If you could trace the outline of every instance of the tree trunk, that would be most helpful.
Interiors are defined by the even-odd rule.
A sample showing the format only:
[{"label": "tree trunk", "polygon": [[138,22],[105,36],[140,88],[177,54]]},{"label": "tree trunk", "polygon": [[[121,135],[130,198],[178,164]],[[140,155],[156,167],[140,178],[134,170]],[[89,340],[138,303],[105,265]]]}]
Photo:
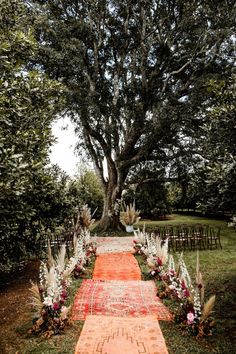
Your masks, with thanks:
[{"label": "tree trunk", "polygon": [[124,184],[125,174],[118,170],[119,169],[114,169],[114,166],[108,166],[108,173],[109,177],[108,180],[104,186],[104,198],[103,213],[96,230],[103,231],[107,231],[109,230],[118,231],[125,230],[119,219],[120,217],[120,208],[121,196]]}]

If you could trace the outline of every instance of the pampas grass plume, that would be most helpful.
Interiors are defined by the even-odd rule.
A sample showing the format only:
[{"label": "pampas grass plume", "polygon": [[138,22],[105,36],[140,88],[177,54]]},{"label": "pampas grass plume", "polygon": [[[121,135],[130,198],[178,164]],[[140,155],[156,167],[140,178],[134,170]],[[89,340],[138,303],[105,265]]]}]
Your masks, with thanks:
[{"label": "pampas grass plume", "polygon": [[47,259],[48,268],[51,268],[55,263],[54,259],[53,259],[51,247],[50,241],[48,238],[48,261]]},{"label": "pampas grass plume", "polygon": [[32,297],[32,304],[35,309],[36,310],[39,315],[43,307],[43,303],[42,303],[39,289],[37,284],[31,281],[31,288],[29,289]]},{"label": "pampas grass plume", "polygon": [[215,295],[211,296],[210,298],[205,304],[203,308],[202,315],[200,321],[201,322],[202,322],[208,318],[212,311],[215,303],[216,297]]},{"label": "pampas grass plume", "polygon": [[62,272],[64,270],[65,264],[66,249],[66,245],[64,244],[62,244],[60,249],[59,253],[56,258],[56,262],[57,266],[59,266]]}]

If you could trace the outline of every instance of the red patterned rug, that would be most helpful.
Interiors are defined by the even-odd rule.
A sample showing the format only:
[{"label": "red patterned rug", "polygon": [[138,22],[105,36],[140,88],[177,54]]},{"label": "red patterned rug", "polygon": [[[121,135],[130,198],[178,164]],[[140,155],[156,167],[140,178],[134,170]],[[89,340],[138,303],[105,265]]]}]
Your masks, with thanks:
[{"label": "red patterned rug", "polygon": [[96,259],[95,266],[93,274],[93,279],[108,280],[141,280],[141,274],[140,269],[138,263],[133,255],[129,253],[113,253],[115,254],[109,253],[111,254],[103,254],[99,255]]},{"label": "red patterned rug", "polygon": [[150,315],[154,315],[159,320],[164,320],[168,321],[172,319],[172,317],[168,309],[163,305],[161,301],[156,295],[157,290],[154,281],[110,281],[94,280],[89,279],[83,280],[82,284],[76,295],[72,311],[72,320],[81,320],[85,319],[87,315],[97,315],[125,317],[137,317]]},{"label": "red patterned rug", "polygon": [[86,320],[76,347],[75,354],[97,354],[95,353],[104,354],[168,354],[165,342],[158,321],[152,316],[141,318],[129,318],[92,316],[88,316]]}]

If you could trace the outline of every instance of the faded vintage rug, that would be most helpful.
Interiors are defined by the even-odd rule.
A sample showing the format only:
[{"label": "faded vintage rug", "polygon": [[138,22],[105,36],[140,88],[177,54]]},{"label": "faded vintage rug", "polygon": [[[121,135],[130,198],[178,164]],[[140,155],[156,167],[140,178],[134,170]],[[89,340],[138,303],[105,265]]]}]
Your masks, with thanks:
[{"label": "faded vintage rug", "polygon": [[99,315],[125,317],[138,317],[150,315],[154,315],[159,320],[164,320],[168,321],[172,319],[170,312],[156,295],[157,290],[154,281],[138,281],[94,280],[88,279],[83,281],[81,286],[76,294],[72,311],[72,320],[81,320],[85,319],[87,315]]},{"label": "faded vintage rug", "polygon": [[96,238],[97,248],[97,254],[110,253],[127,252],[131,252],[133,249],[133,244],[132,242],[134,238],[133,236],[131,237],[98,237]]},{"label": "faded vintage rug", "polygon": [[95,353],[104,354],[168,354],[165,342],[158,322],[155,317],[151,316],[140,318],[129,318],[92,316],[88,316],[86,320],[76,347],[75,354],[97,354]]},{"label": "faded vintage rug", "polygon": [[93,279],[110,280],[141,280],[141,272],[137,261],[133,255],[129,253],[111,253],[109,254],[102,254],[98,255],[95,262],[95,266],[93,274]]}]

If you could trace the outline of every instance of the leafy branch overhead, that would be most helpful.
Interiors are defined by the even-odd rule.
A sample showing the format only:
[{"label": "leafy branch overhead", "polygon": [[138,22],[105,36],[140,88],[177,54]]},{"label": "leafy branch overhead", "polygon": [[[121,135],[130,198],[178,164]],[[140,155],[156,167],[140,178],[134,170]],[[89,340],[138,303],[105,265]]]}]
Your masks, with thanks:
[{"label": "leafy branch overhead", "polygon": [[[233,45],[232,37],[234,24],[233,9],[229,2],[210,3],[205,1],[172,1],[167,3],[162,1],[144,1],[135,3],[129,0],[108,1],[77,1],[43,2],[31,1],[37,35],[40,43],[40,54],[39,61],[49,75],[63,83],[66,87],[67,106],[66,111],[72,116],[75,123],[80,146],[84,146],[93,161],[102,183],[105,195],[102,223],[105,228],[110,226],[116,199],[120,199],[123,188],[131,169],[140,164],[160,164],[170,169],[177,158],[199,156],[202,152],[196,140],[203,132],[202,128],[205,118],[205,112],[212,104],[205,84],[212,78],[229,75],[232,68],[231,56]],[[107,164],[107,178],[104,172],[104,159]]]}]

